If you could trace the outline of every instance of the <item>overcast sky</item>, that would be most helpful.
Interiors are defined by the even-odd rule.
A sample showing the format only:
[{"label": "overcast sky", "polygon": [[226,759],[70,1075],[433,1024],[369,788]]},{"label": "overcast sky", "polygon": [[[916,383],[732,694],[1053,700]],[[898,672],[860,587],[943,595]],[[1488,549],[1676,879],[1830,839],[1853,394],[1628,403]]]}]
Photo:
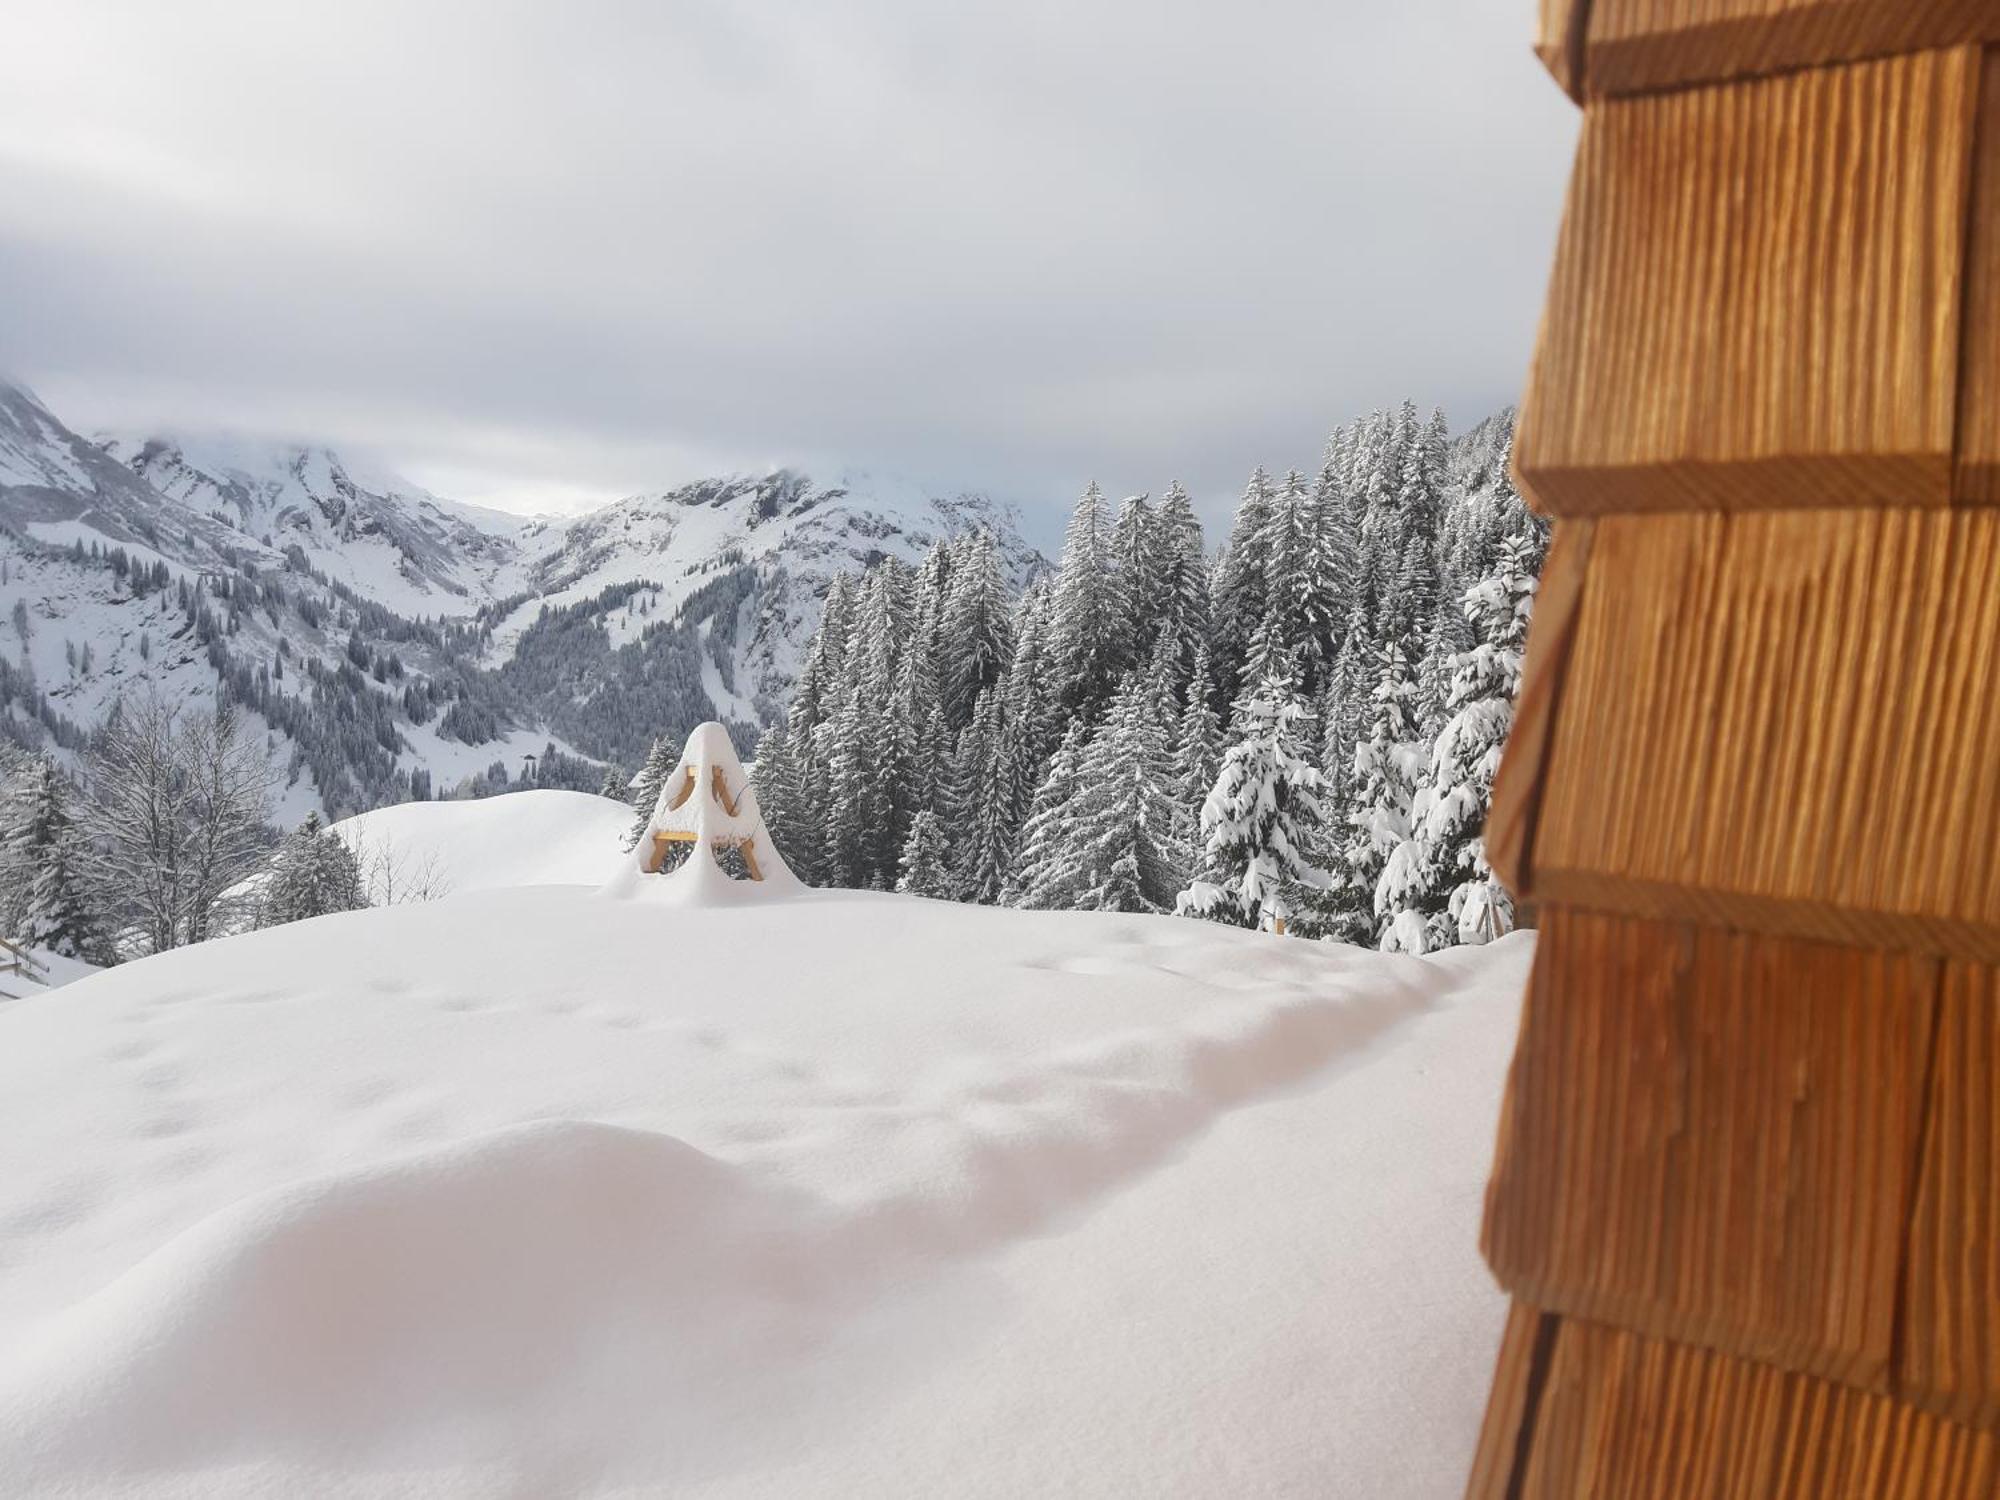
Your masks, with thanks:
[{"label": "overcast sky", "polygon": [[1004,0],[910,0],[285,3],[281,0],[65,1],[15,9],[0,54],[0,359],[78,428],[217,430],[308,437],[368,450],[440,492],[518,509],[566,509],[724,469],[863,467],[1003,493],[1053,512],[1091,475],[1119,493],[1185,479],[1209,505],[1225,504],[1253,464],[1308,465],[1332,424],[1407,395],[1445,407],[1459,428],[1514,398],[1530,351],[1576,119],[1528,51],[1532,0]]}]

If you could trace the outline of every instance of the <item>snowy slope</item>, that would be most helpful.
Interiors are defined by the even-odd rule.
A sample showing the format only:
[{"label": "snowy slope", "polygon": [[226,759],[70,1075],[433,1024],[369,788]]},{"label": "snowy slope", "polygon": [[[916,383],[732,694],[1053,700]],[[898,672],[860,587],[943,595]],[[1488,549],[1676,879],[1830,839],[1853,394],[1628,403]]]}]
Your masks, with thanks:
[{"label": "snowy slope", "polygon": [[627,804],[583,793],[544,789],[515,792],[476,801],[407,803],[383,808],[332,824],[331,830],[365,858],[391,858],[409,872],[429,871],[442,894],[527,885],[600,885],[622,853],[634,814]]},{"label": "snowy slope", "polygon": [[[1007,911],[840,892],[690,909],[542,886],[340,916],[178,951],[0,1008],[0,1493],[99,1495],[1189,1496],[1449,1496],[1463,1483],[1504,1305],[1476,1256],[1479,1202],[1530,939],[1428,962],[1244,933],[1183,920]],[[531,808],[487,804],[490,842]]]}]

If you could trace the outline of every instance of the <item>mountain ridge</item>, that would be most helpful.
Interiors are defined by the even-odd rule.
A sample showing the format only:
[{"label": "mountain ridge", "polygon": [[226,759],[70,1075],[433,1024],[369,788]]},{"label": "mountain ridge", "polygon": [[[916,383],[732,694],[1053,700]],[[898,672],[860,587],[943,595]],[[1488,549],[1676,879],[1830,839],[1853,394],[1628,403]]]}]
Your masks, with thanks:
[{"label": "mountain ridge", "polygon": [[529,750],[580,785],[595,765],[635,762],[653,734],[682,732],[708,717],[731,723],[745,748],[780,709],[830,578],[891,554],[913,563],[933,542],[972,525],[994,532],[1014,587],[1048,564],[1022,537],[1018,510],[986,496],[850,476],[823,483],[795,469],[715,477],[626,497],[574,517],[512,517],[449,500],[324,445],[190,434],[79,436],[21,383],[0,380],[0,736],[51,745],[71,758],[115,702],[144,682],[186,702],[213,701],[223,690],[263,718],[286,789],[284,816],[317,807],[336,814],[465,785],[491,787]]}]

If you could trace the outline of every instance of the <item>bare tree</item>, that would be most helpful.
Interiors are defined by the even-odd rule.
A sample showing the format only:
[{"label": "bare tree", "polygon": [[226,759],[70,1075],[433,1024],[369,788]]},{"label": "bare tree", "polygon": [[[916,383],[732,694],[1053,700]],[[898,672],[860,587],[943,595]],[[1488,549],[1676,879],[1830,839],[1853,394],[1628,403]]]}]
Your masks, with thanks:
[{"label": "bare tree", "polygon": [[236,709],[221,705],[212,713],[188,712],[152,693],[134,703],[120,705],[104,728],[90,761],[92,796],[86,822],[91,837],[90,874],[100,912],[124,941],[144,952],[158,952],[212,937],[224,928],[239,900],[235,890],[257,867],[269,838],[270,764],[257,744],[244,735]]},{"label": "bare tree", "polygon": [[416,856],[398,848],[390,837],[369,835],[365,819],[335,832],[345,840],[361,868],[364,888],[373,907],[426,902],[448,895],[451,885],[435,849]]},{"label": "bare tree", "polygon": [[235,706],[222,704],[212,714],[191,716],[180,739],[189,802],[190,826],[182,923],[186,943],[201,942],[226,930],[244,912],[247,896],[237,890],[247,876],[262,865],[270,842],[272,766],[260,742],[245,733],[241,717]]}]

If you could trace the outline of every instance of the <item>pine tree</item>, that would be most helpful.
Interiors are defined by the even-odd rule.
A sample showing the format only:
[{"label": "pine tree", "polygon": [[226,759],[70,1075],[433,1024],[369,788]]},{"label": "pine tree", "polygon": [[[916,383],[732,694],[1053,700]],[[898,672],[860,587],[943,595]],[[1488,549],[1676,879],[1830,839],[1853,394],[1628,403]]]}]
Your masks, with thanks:
[{"label": "pine tree", "polygon": [[[1310,549],[1311,499],[1301,472],[1291,469],[1279,484],[1271,499],[1266,542],[1265,615],[1257,627],[1266,661],[1259,661],[1255,649],[1246,667],[1246,681],[1261,681],[1268,671],[1268,653],[1277,652],[1296,667],[1307,635],[1307,614],[1314,604],[1306,598],[1306,568]],[[1294,686],[1305,687],[1295,674]]]},{"label": "pine tree", "polygon": [[336,912],[358,910],[369,905],[357,859],[341,837],[323,830],[316,814],[310,814],[300,828],[281,842],[272,859],[260,895],[257,926],[266,928]]},{"label": "pine tree", "polygon": [[953,867],[957,896],[963,901],[990,905],[1000,901],[1013,861],[1014,833],[1006,774],[1009,736],[1002,712],[1000,693],[996,690],[981,694],[972,721],[961,736],[955,760],[953,810],[958,833],[954,849]]},{"label": "pine tree", "polygon": [[880,794],[862,685],[850,682],[835,714],[827,725],[826,871],[828,883],[839,888],[859,889],[882,885],[879,871],[870,856],[870,832],[880,827],[886,811]]},{"label": "pine tree", "polygon": [[614,762],[607,764],[599,788],[598,796],[620,802],[628,801],[630,794],[630,773]]},{"label": "pine tree", "polygon": [[1348,886],[1371,915],[1374,941],[1400,951],[1424,952],[1422,915],[1404,906],[1412,892],[1421,892],[1420,853],[1415,847],[1410,817],[1422,760],[1415,715],[1416,685],[1400,645],[1392,639],[1382,650],[1373,701],[1374,713],[1366,738],[1357,746],[1345,873]]},{"label": "pine tree", "polygon": [[937,813],[928,809],[916,814],[902,852],[896,889],[903,893],[937,899],[951,899],[952,882],[948,864],[948,845]]},{"label": "pine tree", "polygon": [[661,794],[669,777],[679,762],[678,748],[673,746],[664,738],[655,738],[642,768],[628,791],[635,816],[625,840],[627,850],[635,848],[650,822]]},{"label": "pine tree", "polygon": [[814,810],[806,806],[800,783],[800,767],[789,714],[761,736],[751,773],[761,815],[780,855],[798,878],[809,885],[817,882],[820,841],[814,822]]},{"label": "pine tree", "polygon": [[1225,697],[1235,695],[1253,639],[1269,615],[1270,593],[1268,586],[1273,501],[1269,478],[1261,467],[1254,471],[1238,506],[1229,539],[1213,570],[1211,586],[1211,617],[1213,661]]},{"label": "pine tree", "polygon": [[106,962],[105,945],[90,907],[81,864],[80,838],[68,783],[55,763],[45,757],[34,760],[11,789],[1,870],[23,883],[24,896],[14,916],[12,937],[21,944],[92,962]]},{"label": "pine tree", "polygon": [[992,535],[983,530],[970,533],[958,554],[947,586],[938,632],[939,657],[936,664],[947,723],[957,728],[968,722],[979,694],[995,686],[1006,669],[1014,651],[1013,625]]},{"label": "pine tree", "polygon": [[1235,737],[1200,813],[1206,859],[1204,874],[1179,895],[1177,911],[1235,925],[1275,930],[1297,909],[1301,892],[1325,887],[1329,876],[1306,855],[1322,815],[1317,798],[1323,778],[1304,752],[1302,741],[1312,716],[1287,679],[1279,675],[1257,684],[1237,706]]},{"label": "pine tree", "polygon": [[1213,706],[1214,690],[1207,648],[1198,649],[1175,739],[1176,798],[1194,813],[1216,780],[1222,753],[1222,723]]},{"label": "pine tree", "polygon": [[1349,437],[1344,429],[1329,439],[1319,475],[1305,504],[1297,583],[1297,649],[1301,691],[1310,697],[1324,692],[1345,633],[1353,601],[1350,585],[1355,566],[1358,541],[1350,523],[1350,501],[1343,488]]},{"label": "pine tree", "polygon": [[1016,829],[1025,818],[1035,788],[1061,734],[1059,692],[1051,631],[1053,593],[1046,581],[1038,580],[1025,591],[1016,614],[1016,648],[1010,668],[1000,687],[1004,717],[1011,730],[1008,777],[1014,800],[1010,811]]},{"label": "pine tree", "polygon": [[1081,720],[1072,720],[1050,760],[1045,776],[1037,788],[1021,835],[1019,855],[1006,886],[1005,899],[1007,905],[1035,909],[1070,909],[1077,903],[1086,883],[1070,834],[1069,809],[1077,791],[1080,763],[1091,731]]},{"label": "pine tree", "polygon": [[1442,890],[1442,909],[1431,925],[1431,945],[1487,942],[1513,928],[1513,901],[1487,863],[1481,831],[1490,808],[1492,784],[1512,722],[1514,700],[1519,691],[1524,645],[1536,587],[1530,568],[1533,541],[1518,535],[1505,540],[1493,574],[1468,590],[1463,605],[1481,637],[1476,645],[1454,658],[1450,700],[1451,714],[1432,751],[1421,828],[1426,867]]},{"label": "pine tree", "polygon": [[1095,723],[1116,683],[1122,648],[1118,636],[1126,621],[1118,577],[1109,565],[1102,492],[1093,481],[1079,501],[1066,530],[1063,553],[1052,602],[1051,647],[1063,713]]},{"label": "pine tree", "polygon": [[1158,633],[1172,642],[1176,695],[1183,698],[1198,653],[1209,649],[1210,633],[1209,573],[1201,528],[1186,490],[1177,482],[1170,485],[1158,511],[1152,555],[1153,574],[1145,606],[1158,616]]},{"label": "pine tree", "polygon": [[1130,673],[1104,724],[1082,755],[1078,788],[1071,802],[1068,840],[1077,849],[1084,883],[1076,904],[1084,910],[1171,913],[1189,871],[1180,847],[1173,800],[1173,760],[1166,732],[1168,721],[1167,677],[1157,653],[1151,671]]},{"label": "pine tree", "polygon": [[1112,529],[1110,560],[1115,571],[1120,619],[1117,626],[1113,670],[1121,675],[1150,658],[1160,627],[1158,609],[1159,565],[1154,515],[1144,494],[1127,497],[1118,507]]}]

